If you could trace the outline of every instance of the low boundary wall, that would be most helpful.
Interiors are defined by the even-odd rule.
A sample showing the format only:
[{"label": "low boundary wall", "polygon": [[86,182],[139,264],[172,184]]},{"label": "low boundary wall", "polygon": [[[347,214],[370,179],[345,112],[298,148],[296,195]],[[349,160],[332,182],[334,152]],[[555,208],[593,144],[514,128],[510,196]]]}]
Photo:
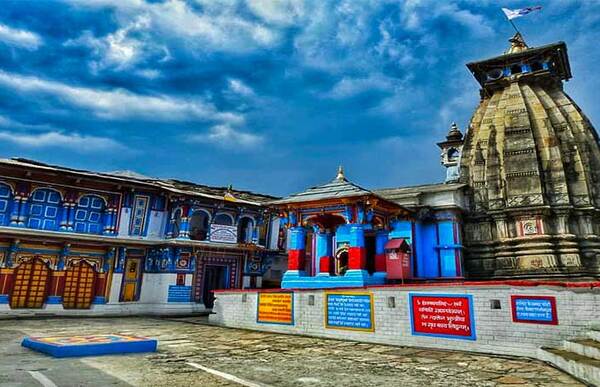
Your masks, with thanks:
[{"label": "low boundary wall", "polygon": [[579,336],[592,325],[600,323],[600,282],[586,283],[547,283],[520,281],[449,284],[400,285],[375,287],[335,289],[267,290],[228,290],[216,291],[216,300],[210,322],[224,326],[289,334],[296,334],[364,342],[522,356],[536,357],[539,346],[559,346],[563,340]]}]

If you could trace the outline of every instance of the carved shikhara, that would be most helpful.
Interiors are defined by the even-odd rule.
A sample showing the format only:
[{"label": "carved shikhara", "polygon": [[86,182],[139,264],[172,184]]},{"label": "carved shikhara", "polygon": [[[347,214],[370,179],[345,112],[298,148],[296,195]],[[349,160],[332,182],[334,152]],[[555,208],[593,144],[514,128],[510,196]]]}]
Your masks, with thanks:
[{"label": "carved shikhara", "polygon": [[[482,98],[471,120],[469,130],[465,137],[461,162],[461,182],[469,184],[471,207],[465,216],[465,262],[468,275],[473,278],[581,275],[600,275],[600,150],[597,133],[580,109],[563,90],[562,81],[571,77],[564,42],[474,63],[468,65],[482,85]],[[500,57],[510,67],[513,63],[526,64],[541,58],[553,58],[552,67],[539,71],[527,71],[493,82],[485,80],[485,73]],[[560,66],[555,65],[557,57],[563,58]]]}]

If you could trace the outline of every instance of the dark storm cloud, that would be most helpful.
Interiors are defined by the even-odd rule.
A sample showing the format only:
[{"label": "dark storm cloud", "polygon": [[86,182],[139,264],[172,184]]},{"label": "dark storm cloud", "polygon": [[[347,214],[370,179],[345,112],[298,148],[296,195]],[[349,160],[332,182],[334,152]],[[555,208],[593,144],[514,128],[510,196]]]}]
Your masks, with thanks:
[{"label": "dark storm cloud", "polygon": [[[132,169],[148,175],[173,176],[210,184],[228,184],[282,195],[332,178],[337,164],[344,164],[351,179],[368,187],[394,186],[440,181],[442,174],[436,144],[454,120],[464,129],[478,100],[478,88],[463,63],[502,53],[512,32],[510,26],[503,18],[496,1],[423,1],[195,0],[142,1],[130,0],[7,1],[0,8],[0,153],[4,156],[22,156],[89,169]],[[600,38],[600,6],[597,2],[559,1],[542,3],[543,11],[517,20],[531,46],[562,40],[567,41],[575,78],[566,85],[568,91],[595,123],[600,119],[600,110],[592,93],[600,84],[593,67],[600,59],[594,45]],[[529,5],[518,1],[505,1],[501,6],[514,7]]]}]

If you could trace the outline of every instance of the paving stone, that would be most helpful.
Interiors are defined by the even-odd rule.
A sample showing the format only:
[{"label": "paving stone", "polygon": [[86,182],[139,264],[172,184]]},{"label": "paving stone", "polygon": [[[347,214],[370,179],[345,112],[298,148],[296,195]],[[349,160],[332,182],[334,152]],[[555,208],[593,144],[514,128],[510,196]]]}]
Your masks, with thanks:
[{"label": "paving stone", "polygon": [[[61,367],[89,367],[98,374],[94,376],[99,385],[102,380],[138,386],[233,386],[233,383],[186,364],[191,362],[234,375],[245,380],[264,385],[285,387],[306,386],[333,387],[350,386],[487,386],[494,387],[498,385],[527,386],[582,385],[569,376],[541,362],[525,359],[481,355],[454,351],[439,351],[350,342],[306,337],[253,332],[185,322],[172,319],[130,318],[108,319],[86,319],[4,320],[0,330],[0,376],[0,383],[14,375],[15,353],[23,357],[18,360],[27,361],[24,367],[37,365],[45,356],[21,348],[17,345],[23,335],[35,332],[41,335],[72,334],[93,334],[123,332],[159,338],[159,353],[142,355],[108,356],[69,360],[51,365],[59,372]],[[2,374],[5,369],[13,373],[6,377]]]}]

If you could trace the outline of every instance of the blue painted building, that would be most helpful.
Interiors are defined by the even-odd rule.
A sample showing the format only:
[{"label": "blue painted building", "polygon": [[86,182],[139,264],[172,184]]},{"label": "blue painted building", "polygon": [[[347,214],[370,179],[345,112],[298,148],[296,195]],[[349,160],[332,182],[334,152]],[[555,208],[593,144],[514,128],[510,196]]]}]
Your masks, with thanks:
[{"label": "blue painted building", "polygon": [[[461,231],[461,217],[464,185],[448,183],[423,186],[370,191],[347,180],[340,166],[337,177],[330,182],[270,203],[278,208],[283,223],[288,229],[288,269],[283,277],[282,288],[346,287],[384,284],[396,279],[409,280],[443,280],[463,278]],[[403,259],[404,270],[398,278],[397,267]],[[407,251],[393,251],[398,246],[408,246]]]},{"label": "blue painted building", "polygon": [[187,313],[212,307],[214,289],[261,287],[263,275],[278,258],[279,219],[271,215],[264,203],[275,198],[224,187],[212,187],[174,180],[158,180],[128,172],[98,173],[48,165],[24,159],[1,159],[0,164],[0,313],[20,309],[40,309],[61,314],[77,314],[82,308],[88,313]]}]

